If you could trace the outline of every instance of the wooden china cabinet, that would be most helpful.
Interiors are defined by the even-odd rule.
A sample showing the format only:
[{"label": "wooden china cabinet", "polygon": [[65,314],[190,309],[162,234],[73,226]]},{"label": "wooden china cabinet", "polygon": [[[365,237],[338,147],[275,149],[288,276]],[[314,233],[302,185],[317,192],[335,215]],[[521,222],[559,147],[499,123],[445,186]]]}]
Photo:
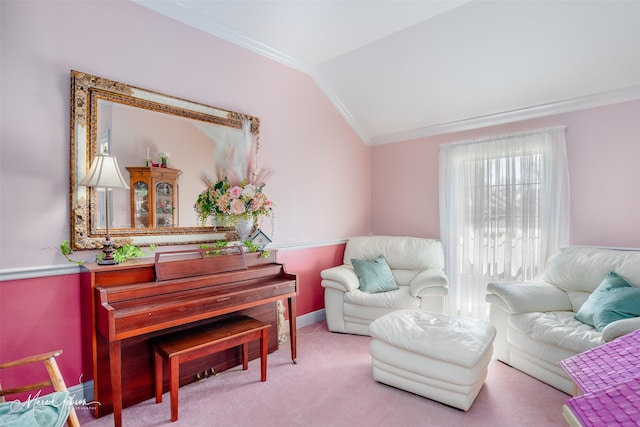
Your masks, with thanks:
[{"label": "wooden china cabinet", "polygon": [[178,218],[178,180],[182,171],[177,169],[154,167],[133,167],[129,166],[125,168],[130,172],[131,206],[131,223],[134,228],[161,228],[177,226]]}]

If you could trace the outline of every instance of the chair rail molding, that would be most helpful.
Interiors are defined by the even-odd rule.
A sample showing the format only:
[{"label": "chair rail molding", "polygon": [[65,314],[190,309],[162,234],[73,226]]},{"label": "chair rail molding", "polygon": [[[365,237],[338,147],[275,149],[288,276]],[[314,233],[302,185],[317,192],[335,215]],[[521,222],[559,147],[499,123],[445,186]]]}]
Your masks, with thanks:
[{"label": "chair rail molding", "polygon": [[4,269],[0,269],[0,282],[7,281],[54,276],[60,275],[77,274],[80,270],[78,264],[72,265],[61,265],[39,266],[25,267]]}]

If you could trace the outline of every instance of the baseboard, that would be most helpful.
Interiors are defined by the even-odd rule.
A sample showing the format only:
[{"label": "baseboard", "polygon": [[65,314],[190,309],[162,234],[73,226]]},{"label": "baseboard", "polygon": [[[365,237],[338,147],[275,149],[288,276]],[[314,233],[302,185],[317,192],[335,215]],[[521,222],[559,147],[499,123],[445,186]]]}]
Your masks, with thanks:
[{"label": "baseboard", "polygon": [[[304,315],[296,317],[296,325],[297,329],[299,329],[325,320],[326,316],[325,309],[321,309],[313,312],[308,313]],[[289,321],[285,319],[284,327],[285,331],[289,331]]]},{"label": "baseboard", "polygon": [[95,381],[91,380],[84,383],[77,384],[73,386],[67,388],[71,396],[71,401],[76,411],[81,410],[90,410],[101,403],[93,401],[94,391],[94,382]]}]

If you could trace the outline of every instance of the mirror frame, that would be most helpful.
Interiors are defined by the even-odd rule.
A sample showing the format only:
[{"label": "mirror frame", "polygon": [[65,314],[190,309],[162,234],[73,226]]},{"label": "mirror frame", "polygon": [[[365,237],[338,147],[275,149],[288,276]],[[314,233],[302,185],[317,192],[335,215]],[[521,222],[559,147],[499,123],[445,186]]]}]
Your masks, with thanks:
[{"label": "mirror frame", "polygon": [[[144,109],[183,117],[241,130],[244,121],[249,120],[251,124],[251,133],[259,138],[259,118],[202,104],[153,91],[140,88],[82,72],[71,70],[70,168],[71,246],[72,250],[100,249],[106,233],[106,229],[97,227],[96,203],[97,191],[78,184],[86,174],[93,159],[97,152],[98,100],[106,100]],[[150,228],[109,228],[109,233],[116,247],[129,242],[138,245],[193,244],[211,242],[219,240],[228,240],[235,232],[234,227],[205,226]],[[256,144],[256,159],[259,146]]]}]

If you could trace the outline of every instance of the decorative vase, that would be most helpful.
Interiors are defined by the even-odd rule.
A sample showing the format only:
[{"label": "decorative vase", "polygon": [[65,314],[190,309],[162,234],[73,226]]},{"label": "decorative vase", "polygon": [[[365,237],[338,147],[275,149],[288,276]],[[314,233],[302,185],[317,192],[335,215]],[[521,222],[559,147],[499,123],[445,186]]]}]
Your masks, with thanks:
[{"label": "decorative vase", "polygon": [[239,219],[235,227],[239,237],[239,241],[242,243],[249,239],[252,230],[254,225],[254,217],[250,217],[246,219]]}]

